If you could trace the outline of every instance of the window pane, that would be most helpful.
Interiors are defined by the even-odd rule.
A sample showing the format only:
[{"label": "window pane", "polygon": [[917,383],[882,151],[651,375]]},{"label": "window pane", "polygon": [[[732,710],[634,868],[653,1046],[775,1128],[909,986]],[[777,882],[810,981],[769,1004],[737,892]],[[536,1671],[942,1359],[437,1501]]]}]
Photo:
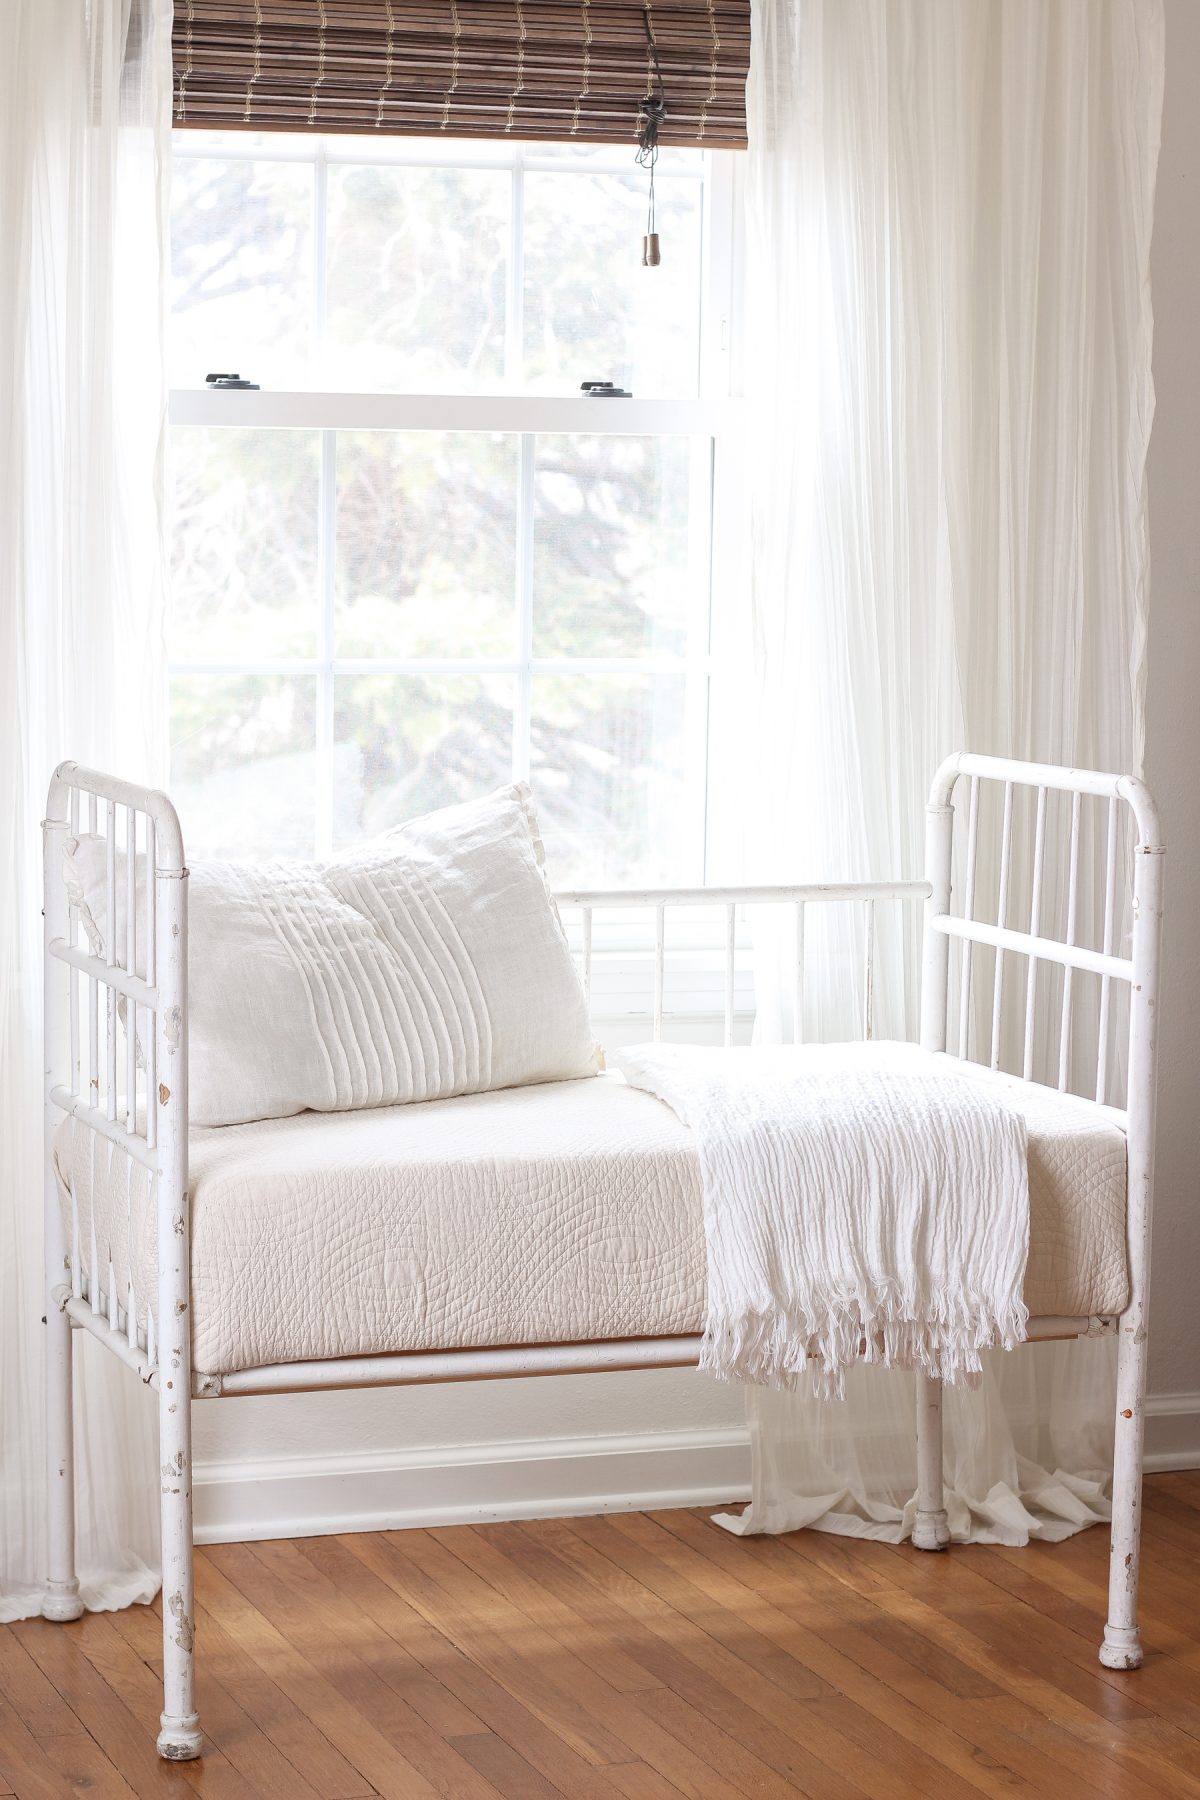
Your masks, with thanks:
[{"label": "window pane", "polygon": [[201,386],[208,372],[235,372],[261,385],[294,386],[307,370],[311,342],[313,169],[310,164],[178,156],[173,163],[171,225],[172,285],[170,360],[174,385]]},{"label": "window pane", "polygon": [[[541,821],[550,878],[555,887],[700,880],[700,848],[695,823],[698,813],[697,791],[689,795],[685,781],[685,684],[682,675],[633,677],[595,674],[564,677],[538,674],[533,680],[530,778]],[[695,771],[697,789],[702,799],[703,772]]]},{"label": "window pane", "polygon": [[339,760],[334,812],[335,844],[375,834],[429,810],[485,794],[510,781],[513,687],[510,677],[358,675],[337,678],[335,689],[335,745]]},{"label": "window pane", "polygon": [[511,656],[514,648],[517,440],[513,435],[435,432],[344,432],[337,438],[337,654],[350,657]]},{"label": "window pane", "polygon": [[475,388],[498,385],[504,373],[511,178],[509,172],[368,165],[330,166],[328,174],[328,284],[327,353],[329,378],[347,387],[416,389]]},{"label": "window pane", "polygon": [[170,650],[173,662],[308,656],[315,654],[317,613],[317,536],[321,435],[316,431],[176,428],[172,432],[173,487]]},{"label": "window pane", "polygon": [[688,395],[697,392],[701,279],[701,182],[658,176],[657,211],[663,261],[658,268],[641,267],[642,237],[646,226],[647,176],[636,170],[625,176],[580,170],[572,173],[530,172],[525,177],[524,248],[524,379],[534,390],[575,392],[585,379],[610,379],[639,396]]},{"label": "window pane", "polygon": [[171,785],[189,855],[258,859],[274,856],[312,857],[315,841],[315,682],[312,677],[249,674],[235,677],[175,676],[171,684]]},{"label": "window pane", "polygon": [[[535,454],[534,581],[534,654],[538,657],[672,655],[685,652],[690,610],[707,608],[708,573],[707,480],[710,443],[677,438],[538,435]],[[691,518],[693,485],[700,518]],[[697,459],[697,480],[693,484],[693,456]]]}]

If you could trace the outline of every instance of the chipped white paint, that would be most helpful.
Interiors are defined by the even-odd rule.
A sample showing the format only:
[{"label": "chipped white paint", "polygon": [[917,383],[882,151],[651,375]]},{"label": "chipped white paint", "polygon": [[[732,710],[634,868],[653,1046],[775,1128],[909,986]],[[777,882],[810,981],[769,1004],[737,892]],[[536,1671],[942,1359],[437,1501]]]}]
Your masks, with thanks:
[{"label": "chipped white paint", "polygon": [[[1147,1318],[1153,1188],[1158,1004],[1165,849],[1157,807],[1146,785],[1136,778],[961,754],[948,758],[937,773],[930,796],[927,871],[932,892],[928,910],[921,1043],[932,1049],[945,1049],[947,970],[950,938],[995,945],[997,971],[1004,953],[1024,953],[1032,964],[1026,991],[1024,1071],[1031,1072],[1033,965],[1040,959],[1101,974],[1102,994],[1095,1094],[1099,1104],[1107,1095],[1109,989],[1114,978],[1130,985],[1129,1054],[1126,1115],[1128,1184],[1126,1217],[1131,1301],[1118,1322],[1119,1339],[1109,1603],[1100,1660],[1111,1669],[1135,1669],[1143,1661],[1137,1619],[1143,1441],[1147,1363]],[[1005,783],[999,927],[950,916],[953,792],[962,776]],[[1075,945],[1079,795],[1107,800],[1103,952],[1086,952]],[[1073,795],[1068,874],[1068,919],[1064,943],[1038,935],[1046,790]],[[1005,928],[1014,784],[1038,789],[1033,906],[1028,934]],[[1132,812],[1137,840],[1133,861],[1131,954],[1128,960],[1115,956],[1117,815],[1123,803]],[[918,1414],[920,1467],[941,1470],[941,1414],[925,1394]],[[999,1059],[1001,986],[997,972],[991,1052],[993,1067]],[[935,1514],[941,1503],[939,1490],[923,1489],[919,1506]],[[1065,1085],[1065,1051],[1059,1051],[1059,1084]]]},{"label": "chipped white paint", "polygon": [[[50,1619],[74,1619],[82,1609],[75,1575],[71,1376],[71,1328],[86,1329],[159,1393],[165,1697],[157,1748],[168,1761],[195,1758],[203,1746],[195,1708],[190,1401],[227,1395],[695,1365],[701,1339],[688,1337],[335,1359],[192,1377],[190,1336],[190,1219],[187,1177],[187,875],[178,820],[167,796],[64,763],[51,784],[45,829],[46,1014],[46,1275],[50,1556],[43,1610]],[[794,1039],[803,1039],[805,908],[812,903],[863,906],[864,1032],[873,1032],[876,900],[925,901],[921,1043],[932,1050],[946,1050],[950,941],[995,946],[997,967],[1012,952],[1132,983],[1128,1122],[1130,1307],[1123,1319],[1047,1318],[1030,1320],[1030,1338],[1068,1337],[1121,1329],[1110,1612],[1101,1658],[1111,1667],[1135,1667],[1141,1659],[1136,1622],[1138,1526],[1146,1353],[1145,1318],[1153,1157],[1156,1014],[1163,850],[1152,800],[1142,784],[1121,778],[963,755],[949,759],[935,779],[927,815],[927,881],[559,894],[559,905],[582,911],[583,980],[591,985],[593,914],[605,908],[647,908],[654,920],[654,1031],[664,1028],[668,915],[674,908],[725,907],[725,1036],[730,1039],[737,910],[756,903],[794,908]],[[102,1295],[94,1221],[83,1231],[74,1199],[69,1246],[64,1240],[51,1155],[53,1131],[63,1113],[124,1150],[153,1173],[157,1213],[158,1281],[141,1318],[131,1289],[123,1322],[112,1272]],[[79,946],[62,883],[63,844],[78,816],[78,792],[88,794],[88,828],[114,828],[117,807],[126,808],[128,840],[136,841],[138,812],[146,821],[147,938],[144,976],[137,975],[134,929],[127,935],[124,966],[111,942],[104,961]],[[1115,957],[1108,930],[1103,954],[1073,944],[1079,795],[1097,795],[1131,805],[1138,825],[1132,956]],[[1071,909],[1065,944],[1040,936],[1036,902],[1027,933],[1006,925],[1014,784],[1072,792]],[[942,1481],[942,1398],[939,1384],[921,1376],[918,1389],[918,1505],[913,1544],[943,1550],[948,1540]],[[1002,903],[997,928],[972,919],[979,783],[1004,782]],[[955,783],[970,776],[971,900],[965,920],[950,915]],[[117,1056],[118,994],[145,1034],[145,1068],[141,1080],[127,1040],[124,1059]],[[63,983],[88,978],[88,1085],[82,1092],[81,1019]],[[109,1041],[104,1094],[99,1093],[98,988],[105,988]],[[996,982],[988,1058],[999,1056],[1000,982]],[[967,1053],[968,1005],[960,1000],[959,1052]],[[1026,989],[1026,1069],[1030,1066],[1031,979]],[[80,1244],[91,1249],[88,1279],[82,1279]],[[115,900],[115,849],[108,865],[109,895]],[[126,1090],[118,1111],[117,1081],[123,1061]]]},{"label": "chipped white paint", "polygon": [[[50,1473],[50,1564],[43,1610],[48,1618],[76,1618],[81,1610],[75,1573],[71,1398],[71,1326],[86,1328],[159,1393],[162,1553],[164,1578],[164,1705],[158,1748],[170,1761],[195,1758],[203,1748],[194,1705],[189,1298],[190,1264],[187,1194],[186,1028],[186,871],[179,822],[167,796],[65,763],[51,781],[44,832],[46,957],[46,1230],[48,1415]],[[53,1132],[64,1111],[151,1171],[157,1207],[159,1281],[139,1320],[136,1296],[128,1286],[123,1320],[109,1247],[100,1256],[93,1215],[88,1222],[90,1260],[86,1294],[80,1272],[78,1202],[72,1201],[72,1250],[67,1287],[52,1154]],[[88,794],[88,828],[104,828],[109,929],[103,959],[84,951],[67,906],[62,876],[65,839],[77,816],[79,791]],[[82,1097],[71,1072],[81,1065],[77,1007],[64,1005],[63,980],[75,985],[78,970],[88,977],[88,1088]],[[140,834],[146,855],[146,943],[140,948],[145,974],[139,976],[135,854]],[[104,987],[107,1040],[103,1097],[99,1094],[97,992]],[[117,863],[124,854],[126,925],[123,944],[116,931]],[[145,1051],[145,1075],[138,1075],[137,1034]],[[118,808],[124,810],[124,839],[117,843]],[[126,1002],[122,1025],[116,999]]]}]

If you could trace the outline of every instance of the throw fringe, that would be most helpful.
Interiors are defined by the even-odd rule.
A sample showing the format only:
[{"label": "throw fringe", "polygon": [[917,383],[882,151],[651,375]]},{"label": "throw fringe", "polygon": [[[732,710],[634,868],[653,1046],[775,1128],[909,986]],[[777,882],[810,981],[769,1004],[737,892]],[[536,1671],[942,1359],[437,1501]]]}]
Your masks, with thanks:
[{"label": "throw fringe", "polygon": [[1010,1350],[1027,1338],[1028,1310],[1020,1299],[998,1309],[986,1296],[945,1288],[919,1293],[901,1292],[893,1282],[851,1294],[816,1293],[785,1308],[774,1302],[767,1312],[752,1310],[707,1322],[699,1366],[717,1378],[795,1391],[808,1384],[818,1399],[844,1399],[846,1368],[857,1362],[922,1372],[951,1384],[977,1387],[982,1370],[981,1351],[995,1347]]}]

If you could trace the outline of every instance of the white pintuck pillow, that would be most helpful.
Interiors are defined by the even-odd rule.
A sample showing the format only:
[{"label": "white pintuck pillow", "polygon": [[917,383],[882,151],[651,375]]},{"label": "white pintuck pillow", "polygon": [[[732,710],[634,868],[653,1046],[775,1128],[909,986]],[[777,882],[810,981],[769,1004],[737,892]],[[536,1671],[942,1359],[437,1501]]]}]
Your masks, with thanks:
[{"label": "white pintuck pillow", "polygon": [[[519,784],[481,799],[435,812],[324,862],[243,864],[205,860],[189,866],[189,1086],[191,1123],[215,1127],[313,1110],[336,1111],[409,1102],[594,1074],[601,1067],[581,986],[543,870],[543,851],[529,789]],[[95,952],[105,952],[107,892],[105,840],[89,835],[67,841],[67,885]],[[118,945],[125,941],[123,868],[116,881]],[[145,942],[144,879],[137,880],[139,963]]]}]

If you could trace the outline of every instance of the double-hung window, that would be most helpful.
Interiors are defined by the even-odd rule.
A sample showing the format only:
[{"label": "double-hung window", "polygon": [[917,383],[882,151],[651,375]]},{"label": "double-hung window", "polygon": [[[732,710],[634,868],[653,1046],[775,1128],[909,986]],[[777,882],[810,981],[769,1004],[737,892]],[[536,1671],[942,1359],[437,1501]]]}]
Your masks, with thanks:
[{"label": "double-hung window", "polygon": [[[532,782],[558,886],[697,883],[704,879],[712,686],[711,621],[731,453],[733,155],[664,149],[655,175],[662,266],[641,266],[646,183],[627,150],[463,141],[177,132],[173,183],[171,777],[194,854],[312,856],[513,779]],[[589,397],[585,381],[611,381],[631,397]],[[207,386],[208,374],[237,374],[256,389]]]}]

